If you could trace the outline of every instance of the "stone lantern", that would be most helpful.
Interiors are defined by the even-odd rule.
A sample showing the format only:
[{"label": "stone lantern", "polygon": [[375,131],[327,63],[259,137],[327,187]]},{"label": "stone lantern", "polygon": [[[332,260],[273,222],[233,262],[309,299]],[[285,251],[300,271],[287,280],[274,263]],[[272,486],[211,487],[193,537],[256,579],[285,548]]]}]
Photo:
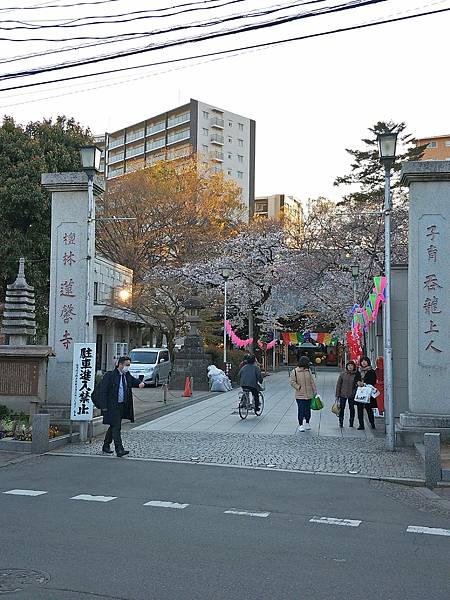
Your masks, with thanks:
[{"label": "stone lantern", "polygon": [[182,305],[185,309],[185,317],[190,328],[188,333],[185,338],[183,349],[174,355],[174,365],[172,373],[171,384],[173,388],[183,389],[185,383],[186,377],[192,377],[194,381],[194,389],[201,390],[209,390],[209,384],[207,374],[207,368],[212,362],[211,357],[205,352],[200,334],[198,328],[201,323],[201,318],[199,314],[204,307],[200,299],[196,296],[192,296]]}]

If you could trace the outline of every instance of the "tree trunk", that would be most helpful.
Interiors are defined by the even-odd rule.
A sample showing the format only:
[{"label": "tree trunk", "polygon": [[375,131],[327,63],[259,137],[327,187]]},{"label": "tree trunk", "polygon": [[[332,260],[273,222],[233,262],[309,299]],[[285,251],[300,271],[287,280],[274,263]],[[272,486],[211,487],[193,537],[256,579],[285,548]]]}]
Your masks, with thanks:
[{"label": "tree trunk", "polygon": [[253,338],[252,342],[248,347],[249,352],[253,354],[254,350],[254,318],[253,311],[254,310],[250,309],[248,315],[248,334],[249,338]]}]

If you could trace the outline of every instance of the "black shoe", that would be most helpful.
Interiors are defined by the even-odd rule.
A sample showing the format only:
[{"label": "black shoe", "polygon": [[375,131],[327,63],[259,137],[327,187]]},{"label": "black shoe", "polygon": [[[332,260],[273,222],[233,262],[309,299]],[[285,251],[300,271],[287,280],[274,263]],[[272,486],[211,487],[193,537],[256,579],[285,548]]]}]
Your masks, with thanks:
[{"label": "black shoe", "polygon": [[352,428],[353,428],[353,423],[349,423],[349,427]]},{"label": "black shoe", "polygon": [[356,429],[359,430],[364,430],[365,428],[360,426]]},{"label": "black shoe", "polygon": [[342,428],[343,428],[343,423],[339,423],[339,427]]},{"label": "black shoe", "polygon": [[121,457],[125,456],[129,454],[129,451],[124,450],[120,450],[122,451],[117,452],[117,457]]},{"label": "black shoe", "polygon": [[371,425],[372,430],[373,429],[376,429],[375,423],[374,425]]},{"label": "black shoe", "polygon": [[102,453],[107,454],[113,454],[114,452],[107,446],[103,446],[102,449]]}]

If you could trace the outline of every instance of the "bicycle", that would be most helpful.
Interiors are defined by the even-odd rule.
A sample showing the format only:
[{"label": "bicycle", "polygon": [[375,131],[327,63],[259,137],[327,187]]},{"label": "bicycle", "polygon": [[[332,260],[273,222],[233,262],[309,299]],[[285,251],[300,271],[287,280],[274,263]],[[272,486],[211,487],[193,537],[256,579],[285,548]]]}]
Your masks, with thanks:
[{"label": "bicycle", "polygon": [[259,391],[259,408],[257,411],[253,402],[253,396],[250,390],[242,390],[239,394],[239,403],[238,407],[239,415],[241,419],[246,419],[250,410],[254,410],[256,416],[260,416],[262,414],[264,407],[264,397],[261,391]]}]

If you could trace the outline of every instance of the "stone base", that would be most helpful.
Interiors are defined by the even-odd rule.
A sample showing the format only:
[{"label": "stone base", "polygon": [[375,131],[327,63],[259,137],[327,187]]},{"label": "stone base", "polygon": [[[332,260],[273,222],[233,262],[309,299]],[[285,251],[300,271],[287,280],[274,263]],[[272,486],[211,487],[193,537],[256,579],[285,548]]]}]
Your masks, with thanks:
[{"label": "stone base", "polygon": [[441,442],[445,442],[450,441],[450,415],[441,415],[431,414],[427,415],[410,413],[401,413],[399,424],[396,429],[396,437],[400,446],[413,446],[416,444],[423,444],[425,433],[440,433],[441,437]]},{"label": "stone base", "polygon": [[450,414],[446,415],[428,414],[402,413],[400,416],[400,427],[405,428],[411,427],[418,428],[450,428]]},{"label": "stone base", "polygon": [[205,391],[209,390],[209,381],[207,375],[207,367],[212,364],[212,361],[208,355],[204,354],[198,357],[189,357],[191,358],[177,356],[172,371],[170,386],[173,389],[184,389],[185,385],[186,377],[193,377],[193,387],[194,391],[197,390]]}]

